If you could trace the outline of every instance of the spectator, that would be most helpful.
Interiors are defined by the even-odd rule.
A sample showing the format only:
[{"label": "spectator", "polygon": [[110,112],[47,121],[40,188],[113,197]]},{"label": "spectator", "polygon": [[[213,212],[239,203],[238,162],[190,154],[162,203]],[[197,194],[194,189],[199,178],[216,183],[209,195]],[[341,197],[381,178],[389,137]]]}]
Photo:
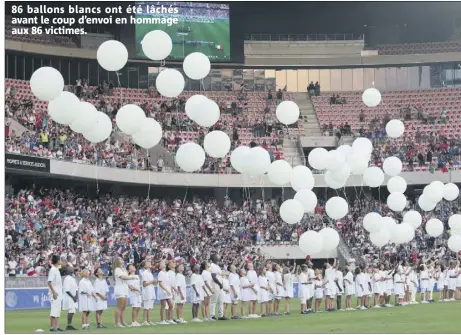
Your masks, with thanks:
[{"label": "spectator", "polygon": [[318,81],[315,83],[315,96],[320,96],[320,85]]},{"label": "spectator", "polygon": [[307,90],[310,96],[314,96],[315,94],[315,86],[312,80],[311,83],[308,85]]},{"label": "spectator", "polygon": [[280,88],[277,92],[276,97],[276,101],[277,99],[276,103],[277,105],[281,103],[283,100],[283,93],[281,89]]}]

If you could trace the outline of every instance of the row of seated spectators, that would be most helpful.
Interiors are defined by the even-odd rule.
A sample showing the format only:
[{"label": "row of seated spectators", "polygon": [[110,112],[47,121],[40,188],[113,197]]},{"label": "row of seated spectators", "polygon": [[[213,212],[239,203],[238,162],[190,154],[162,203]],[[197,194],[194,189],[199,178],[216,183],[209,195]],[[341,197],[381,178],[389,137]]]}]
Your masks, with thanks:
[{"label": "row of seated spectators", "polygon": [[[177,99],[165,99],[152,90],[147,91],[127,89],[114,89],[110,83],[105,83],[97,88],[91,88],[79,81],[76,87],[69,87],[77,92],[81,98],[90,101],[100,110],[108,114],[115,121],[116,113],[123,103],[136,103],[145,111],[147,116],[153,117],[161,123],[164,132],[161,144],[174,153],[180,145],[188,141],[195,141],[202,144],[207,131],[218,129],[227,132],[231,139],[233,148],[242,145],[260,145],[266,148],[274,160],[283,158],[281,139],[285,136],[295,137],[303,129],[296,127],[282,127],[275,118],[275,103],[265,103],[265,95],[251,92],[242,93],[224,92],[210,92],[206,95],[219,103],[221,110],[221,117],[217,124],[210,129],[201,129],[185,115],[184,108],[186,98],[199,92],[187,92]],[[23,134],[9,134],[7,141],[7,150],[47,156],[53,158],[63,158],[86,163],[97,163],[101,165],[134,168],[146,168],[156,164],[157,160],[163,161],[163,157],[148,157],[145,150],[137,150],[129,142],[119,143],[112,139],[103,144],[94,146],[84,140],[83,136],[73,133],[69,128],[54,123],[47,115],[47,102],[36,100],[30,90],[28,82],[8,79],[7,83],[5,116],[17,120],[30,131]],[[229,154],[226,158],[219,160],[208,158],[204,167],[204,172],[230,172]],[[292,94],[285,93],[285,99],[292,99]]]},{"label": "row of seated spectators", "polygon": [[[5,39],[7,40],[37,44],[58,46],[70,48],[77,48],[76,44],[71,37],[67,36],[56,35],[50,34],[46,34],[43,32],[40,34],[34,34],[30,33],[31,28],[26,28],[20,25],[13,25],[12,18],[7,16],[5,23]],[[13,30],[17,28],[20,32],[24,28],[29,30],[29,33],[26,34],[22,33],[17,34],[13,34]]]},{"label": "row of seated spectators", "polygon": [[[107,194],[101,194],[91,199],[70,189],[66,190],[40,187],[33,187],[16,192],[7,189],[5,197],[5,245],[8,271],[10,275],[36,275],[44,272],[48,257],[54,253],[61,254],[71,262],[93,269],[95,262],[109,264],[114,255],[122,255],[130,263],[138,263],[148,255],[152,255],[157,260],[164,258],[182,259],[186,262],[197,262],[209,258],[210,253],[218,251],[224,263],[245,260],[255,245],[270,244],[296,244],[300,235],[308,229],[319,230],[326,226],[336,227],[349,247],[355,252],[355,257],[367,262],[372,261],[379,251],[371,246],[362,225],[363,215],[374,210],[386,216],[389,212],[386,205],[378,201],[368,199],[361,193],[350,205],[350,213],[342,221],[334,222],[327,217],[321,200],[313,214],[304,216],[302,222],[296,225],[289,225],[282,222],[278,214],[281,198],[268,201],[246,199],[240,206],[227,197],[221,201],[196,197],[170,200],[135,197],[117,197]],[[400,247],[390,245],[381,250],[389,258],[416,256],[433,257],[435,252],[442,258],[450,254],[446,249],[446,234],[436,240],[425,235],[424,224],[417,230],[415,241]],[[446,223],[448,216],[458,209],[445,203],[438,206],[435,213]],[[414,208],[414,202],[410,201],[407,208]],[[424,223],[430,215],[426,214],[424,218]]]},{"label": "row of seated spectators", "polygon": [[[328,136],[364,136],[370,138],[374,143],[373,163],[379,166],[383,163],[384,159],[390,156],[398,156],[404,163],[404,170],[409,171],[433,171],[439,169],[445,171],[458,168],[461,163],[461,156],[460,152],[461,144],[461,120],[460,115],[461,89],[439,89],[434,90],[396,91],[382,93],[382,102],[378,107],[372,108],[365,107],[361,98],[361,92],[341,92],[341,97],[347,103],[339,105],[332,104],[328,96],[311,97],[318,117],[323,127],[324,134]],[[405,131],[403,136],[397,139],[391,139],[386,136],[385,127],[390,119],[399,119],[403,121],[405,126]]]},{"label": "row of seated spectators", "polygon": [[461,41],[448,41],[446,42],[440,42],[418,43],[392,44],[377,45],[376,48],[380,55],[393,55],[416,54],[444,53],[451,52],[461,52]]}]

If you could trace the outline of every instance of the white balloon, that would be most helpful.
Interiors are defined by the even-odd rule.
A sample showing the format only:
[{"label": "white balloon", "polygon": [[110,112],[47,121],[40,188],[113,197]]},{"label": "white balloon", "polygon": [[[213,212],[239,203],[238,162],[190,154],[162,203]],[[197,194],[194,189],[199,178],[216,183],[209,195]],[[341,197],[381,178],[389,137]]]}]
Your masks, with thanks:
[{"label": "white balloon", "polygon": [[194,52],[185,57],[183,64],[183,68],[186,75],[190,78],[194,80],[200,80],[204,78],[209,74],[211,67],[210,61],[208,57],[202,53],[198,52]]},{"label": "white balloon", "polygon": [[461,228],[461,215],[459,214],[455,214],[451,216],[450,217],[448,221],[449,226],[451,229],[460,230]]},{"label": "white balloon", "polygon": [[325,207],[327,215],[331,218],[335,220],[337,220],[341,219],[346,216],[349,210],[348,205],[345,199],[341,197],[331,197],[326,203]]},{"label": "white balloon", "polygon": [[231,154],[231,164],[233,168],[237,171],[244,174],[244,170],[246,166],[246,158],[250,151],[250,148],[247,146],[238,146]]},{"label": "white balloon", "polygon": [[334,171],[339,169],[344,165],[346,161],[346,157],[341,153],[336,150],[331,150],[326,157],[326,166],[327,170],[329,170]]},{"label": "white balloon", "polygon": [[210,157],[217,158],[224,158],[229,151],[231,146],[231,142],[229,136],[223,131],[216,130],[207,134],[204,139],[204,147],[205,151]]},{"label": "white balloon", "polygon": [[408,223],[404,222],[400,225],[404,228],[403,231],[404,237],[405,235],[404,243],[408,243],[414,239],[415,235],[415,231],[411,225]]},{"label": "white balloon", "polygon": [[402,163],[400,159],[396,157],[389,157],[384,160],[383,167],[384,172],[388,175],[392,177],[399,175],[401,172],[403,167]]},{"label": "white balloon", "polygon": [[456,235],[461,236],[461,229],[452,229],[451,228],[450,233],[451,236]]},{"label": "white balloon", "polygon": [[347,157],[354,152],[351,146],[349,145],[340,145],[336,150],[346,157]]},{"label": "white balloon", "polygon": [[66,91],[62,91],[60,95],[56,98],[48,103],[48,113],[51,118],[56,122],[60,124],[66,125],[70,124],[77,119],[80,105],[80,101],[75,95],[71,93]]},{"label": "white balloon", "polygon": [[343,164],[340,169],[338,169],[330,172],[334,173],[332,174],[332,178],[341,183],[347,181],[351,173],[351,169],[350,168],[347,164]]},{"label": "white balloon", "polygon": [[447,244],[448,248],[452,251],[456,253],[460,252],[461,250],[461,236],[457,235],[453,235],[448,239]]},{"label": "white balloon", "polygon": [[184,91],[185,81],[183,76],[178,70],[169,68],[160,72],[156,79],[156,87],[159,93],[166,97],[173,98],[178,96]]},{"label": "white balloon", "polygon": [[291,185],[293,189],[297,192],[303,189],[306,189],[310,190],[314,187],[315,181],[311,171],[308,167],[301,165],[297,165],[299,166],[294,167],[292,171],[292,174],[290,180]]},{"label": "white balloon", "polygon": [[272,162],[270,166],[267,174],[270,181],[274,184],[278,186],[280,186],[287,185],[290,181],[292,171],[292,167],[291,166],[287,161],[283,160],[277,160],[273,162]]},{"label": "white balloon", "polygon": [[304,214],[304,210],[302,204],[298,201],[293,199],[289,199],[285,201],[284,201],[280,207],[280,215],[283,221],[289,224],[295,224],[302,220]]},{"label": "white balloon", "polygon": [[276,111],[276,116],[279,122],[286,125],[290,125],[295,123],[298,121],[300,113],[298,105],[295,102],[291,101],[283,101],[277,106]]},{"label": "white balloon", "polygon": [[302,234],[299,239],[299,246],[302,251],[307,255],[313,255],[318,253],[322,251],[323,249],[323,241],[322,237],[318,232],[314,231],[310,230],[312,231],[307,231]]},{"label": "white balloon", "polygon": [[403,193],[405,192],[407,188],[407,184],[405,180],[405,179],[400,176],[395,176],[391,178],[390,178],[387,183],[387,188],[390,193],[398,192],[399,193]]},{"label": "white balloon", "polygon": [[450,182],[444,185],[444,194],[443,198],[448,201],[452,201],[459,197],[459,188],[455,184]]},{"label": "white balloon", "polygon": [[397,223],[396,222],[392,217],[386,216],[387,217],[382,217],[381,226],[382,226],[381,231],[383,230],[387,230],[390,234],[393,231],[394,227]]},{"label": "white balloon", "polygon": [[441,235],[442,234],[444,229],[443,224],[440,220],[435,218],[431,218],[426,224],[426,231],[429,235],[433,237],[437,237]]},{"label": "white balloon", "polygon": [[197,94],[192,96],[186,101],[185,106],[186,115],[193,121],[195,121],[195,115],[196,115],[201,112],[200,108],[200,104],[204,101],[208,100],[207,96]]},{"label": "white balloon", "polygon": [[151,148],[157,145],[160,141],[162,137],[162,130],[161,126],[155,119],[151,118],[145,118],[139,132],[133,134],[133,139],[136,144],[145,149]]},{"label": "white balloon", "polygon": [[366,214],[363,219],[363,225],[364,229],[370,233],[379,232],[382,228],[382,219],[381,215],[375,212],[371,212],[367,214]]},{"label": "white balloon", "polygon": [[373,188],[381,186],[384,181],[384,174],[382,170],[378,167],[374,166],[366,169],[363,175],[363,180],[366,185]]},{"label": "white balloon", "polygon": [[69,125],[72,130],[77,133],[91,132],[94,127],[96,123],[97,113],[98,112],[94,105],[88,102],[80,102],[78,108],[78,115],[76,119]]},{"label": "white balloon", "polygon": [[328,153],[326,149],[318,147],[319,148],[315,148],[311,151],[310,152],[308,156],[308,161],[312,168],[318,170],[322,170],[326,169],[326,161]]},{"label": "white balloon", "polygon": [[368,138],[360,137],[356,139],[355,139],[352,145],[354,152],[364,155],[369,155],[371,154],[373,150],[373,146],[371,141]]},{"label": "white balloon", "polygon": [[430,201],[436,203],[442,200],[444,195],[445,187],[445,186],[442,182],[438,181],[434,181],[429,184],[429,185],[427,189],[427,194],[425,194]]},{"label": "white balloon", "polygon": [[50,67],[41,67],[34,72],[31,77],[30,82],[30,87],[33,94],[39,99],[47,101],[51,101],[59,97],[64,88],[64,80],[60,72],[54,68]]},{"label": "white balloon", "polygon": [[426,194],[423,193],[418,199],[418,204],[420,208],[424,211],[433,211],[437,204],[436,203],[431,201]]},{"label": "white balloon", "polygon": [[336,230],[327,227],[320,230],[319,233],[320,234],[322,238],[323,250],[329,251],[330,250],[334,250],[338,247],[340,240],[339,234]]},{"label": "white balloon", "polygon": [[183,144],[179,147],[175,157],[176,162],[181,169],[186,172],[193,172],[201,169],[205,161],[205,152],[201,146],[193,142],[188,142]]},{"label": "white balloon", "polygon": [[118,111],[116,115],[116,123],[119,129],[124,133],[128,135],[131,135],[135,133],[140,131],[142,125],[146,118],[145,113],[139,106],[133,104],[129,104],[121,107]]},{"label": "white balloon", "polygon": [[409,210],[411,211],[406,212],[404,216],[403,217],[403,222],[405,222],[409,224],[415,229],[419,228],[422,222],[422,217],[420,213],[414,210]]},{"label": "white balloon", "polygon": [[406,239],[404,228],[399,224],[397,224],[391,227],[393,228],[390,230],[389,230],[391,237],[390,242],[395,244],[397,245],[405,243]]},{"label": "white balloon", "polygon": [[201,126],[207,128],[212,126],[219,120],[220,116],[220,110],[218,106],[215,101],[208,99],[201,101],[198,107],[198,112],[193,114],[196,123]]},{"label": "white balloon", "polygon": [[345,180],[339,181],[335,179],[333,171],[327,171],[324,176],[324,179],[327,186],[333,189],[339,189],[345,187],[347,180]]},{"label": "white balloon", "polygon": [[141,42],[142,49],[146,57],[152,60],[156,60],[157,61],[162,60],[168,57],[172,51],[173,45],[171,38],[166,32],[159,30],[155,30],[146,34]]},{"label": "white balloon", "polygon": [[373,88],[367,88],[362,95],[362,100],[364,104],[368,107],[375,107],[379,105],[381,101],[381,95],[379,91],[377,89]]},{"label": "white balloon", "polygon": [[97,58],[99,65],[103,68],[108,71],[117,71],[123,68],[127,64],[128,58],[128,51],[125,45],[118,41],[114,40],[110,40],[102,43],[99,47],[97,51]]},{"label": "white balloon", "polygon": [[318,202],[316,194],[312,191],[307,189],[304,189],[299,191],[295,194],[294,199],[300,202],[302,205],[304,209],[304,213],[310,213],[314,212]]},{"label": "white balloon", "polygon": [[244,169],[244,174],[254,177],[258,177],[264,175],[268,171],[271,164],[270,156],[268,152],[264,148],[260,147],[255,147],[250,149],[250,150],[246,156],[246,161]]},{"label": "white balloon", "polygon": [[357,152],[352,152],[347,158],[347,163],[351,169],[351,173],[355,175],[361,175],[365,172],[368,167],[369,163],[369,161],[363,154],[355,153]]},{"label": "white balloon", "polygon": [[404,210],[407,204],[407,200],[404,194],[400,193],[392,193],[388,196],[387,200],[387,204],[390,209],[396,212],[400,212]]},{"label": "white balloon", "polygon": [[388,244],[391,238],[390,232],[387,230],[380,230],[382,231],[375,232],[370,234],[370,240],[372,243],[374,245],[380,248]]},{"label": "white balloon", "polygon": [[397,138],[403,135],[405,128],[404,123],[399,120],[395,119],[389,121],[386,126],[386,132],[389,137],[393,138]]},{"label": "white balloon", "polygon": [[106,114],[102,112],[96,112],[96,122],[94,127],[92,127],[91,131],[83,133],[83,136],[89,141],[93,143],[99,143],[104,141],[108,139],[112,132],[112,122],[110,118]]}]

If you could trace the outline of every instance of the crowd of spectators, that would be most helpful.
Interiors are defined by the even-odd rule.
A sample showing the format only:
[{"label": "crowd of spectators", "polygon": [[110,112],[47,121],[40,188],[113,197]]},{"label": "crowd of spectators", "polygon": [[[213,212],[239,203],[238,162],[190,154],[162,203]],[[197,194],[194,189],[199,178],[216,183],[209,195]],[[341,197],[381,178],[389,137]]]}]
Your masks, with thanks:
[{"label": "crowd of spectators", "polygon": [[[110,262],[116,254],[123,256],[127,263],[139,263],[145,258],[181,260],[190,265],[209,258],[211,252],[219,252],[226,264],[234,262],[238,264],[250,258],[263,262],[265,255],[255,248],[262,244],[296,244],[300,235],[308,229],[319,230],[326,226],[335,227],[361,263],[371,262],[378,257],[384,257],[390,261],[411,257],[436,257],[445,259],[451,255],[446,246],[447,232],[437,240],[426,235],[424,225],[431,213],[423,214],[423,225],[417,230],[415,239],[409,244],[401,246],[390,245],[381,250],[372,247],[362,225],[363,216],[373,210],[384,216],[388,214],[401,221],[401,215],[390,212],[385,204],[377,200],[369,199],[362,191],[353,199],[349,196],[350,212],[344,219],[337,222],[325,216],[324,201],[320,200],[314,214],[305,215],[298,225],[289,225],[281,221],[278,212],[282,199],[278,198],[267,201],[246,199],[239,205],[227,197],[220,203],[214,198],[185,197],[181,199],[144,198],[123,196],[115,197],[109,194],[100,194],[94,199],[70,189],[40,188],[34,186],[16,192],[7,187],[5,198],[5,239],[7,273],[11,276],[44,276],[50,254],[60,254],[62,258],[78,267],[85,266],[91,270],[101,265],[107,275],[110,270]],[[435,214],[446,224],[448,217],[457,211],[458,204],[441,202],[435,210]],[[409,199],[407,209],[417,209],[415,200]]]}]

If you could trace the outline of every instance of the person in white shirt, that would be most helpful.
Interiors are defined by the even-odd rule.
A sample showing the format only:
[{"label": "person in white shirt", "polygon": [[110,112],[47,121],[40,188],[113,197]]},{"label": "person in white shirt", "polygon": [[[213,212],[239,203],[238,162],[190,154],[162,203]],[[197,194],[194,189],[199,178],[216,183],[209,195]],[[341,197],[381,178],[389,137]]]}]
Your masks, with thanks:
[{"label": "person in white shirt", "polygon": [[102,316],[104,311],[107,310],[107,303],[109,292],[109,287],[107,281],[104,277],[104,272],[100,267],[95,270],[96,281],[95,279],[94,285],[95,293],[97,297],[96,305],[95,306],[96,314],[97,328],[107,328],[103,323]]},{"label": "person in white shirt", "polygon": [[335,272],[336,260],[334,260],[333,265],[328,263],[329,262],[325,263],[325,270],[326,292],[326,309],[327,311],[331,311],[334,309],[333,304],[333,300],[336,294]]},{"label": "person in white shirt", "polygon": [[142,289],[143,311],[144,309],[143,316],[143,326],[155,325],[155,323],[150,320],[150,314],[153,309],[155,298],[156,298],[154,285],[158,282],[153,276],[151,269],[152,265],[150,261],[147,260],[142,263],[143,270],[141,276]]},{"label": "person in white shirt", "polygon": [[222,318],[226,320],[228,320],[227,315],[226,317],[227,313],[228,305],[232,303],[231,299],[230,284],[228,277],[228,273],[224,270],[221,274],[222,280],[222,284],[223,286],[221,292],[221,300],[223,304],[223,314]]},{"label": "person in white shirt", "polygon": [[307,298],[307,311],[308,313],[312,312],[313,303],[315,292],[315,283],[314,283],[316,276],[315,272],[313,268],[313,263],[309,261],[308,263],[307,278],[308,282],[307,289],[308,287]]},{"label": "person in white shirt", "polygon": [[431,263],[430,262],[427,266],[428,270],[429,281],[428,292],[428,301],[432,302],[433,300],[433,294],[435,283],[434,274],[435,270],[434,269],[434,265]]},{"label": "person in white shirt", "polygon": [[240,269],[240,278],[241,300],[241,314],[242,318],[247,318],[249,317],[245,316],[246,312],[246,308],[247,302],[251,301],[252,296],[256,294],[256,292],[253,286],[255,286],[249,282],[246,271],[244,269]]},{"label": "person in white shirt", "polygon": [[191,276],[191,288],[192,294],[191,292],[192,298],[192,322],[204,322],[198,318],[198,313],[200,304],[203,300],[204,296],[205,286],[204,280],[200,274],[200,267],[197,263],[192,269],[193,272]]},{"label": "person in white shirt", "polygon": [[253,263],[248,263],[247,266],[247,272],[246,277],[247,277],[250,284],[251,286],[252,284],[252,289],[248,291],[249,310],[249,314],[248,317],[251,318],[256,318],[260,317],[256,314],[256,307],[258,299],[259,292],[258,277],[256,272],[253,267]]},{"label": "person in white shirt", "polygon": [[66,330],[76,330],[76,328],[72,326],[73,317],[76,312],[77,308],[78,293],[78,286],[74,276],[74,270],[72,266],[67,266],[65,270],[66,272],[66,276],[63,282],[63,296],[62,309],[68,312],[67,319],[67,325]]},{"label": "person in white shirt", "polygon": [[366,308],[366,298],[367,298],[369,294],[368,279],[369,278],[367,274],[362,272],[360,268],[358,266],[355,271],[356,275],[356,280],[357,292],[356,294],[358,299],[357,308],[358,309],[365,310]]},{"label": "person in white shirt", "polygon": [[179,264],[177,268],[177,273],[175,277],[175,281],[174,281],[176,289],[176,306],[177,318],[176,322],[181,324],[188,323],[184,320],[183,315],[183,311],[184,305],[186,301],[186,282],[184,274],[183,276],[184,269],[184,265],[180,264]]},{"label": "person in white shirt", "polygon": [[342,311],[342,298],[344,291],[344,282],[343,273],[342,271],[338,266],[335,271],[335,282],[337,291],[336,294],[336,299],[337,309],[338,311]]},{"label": "person in white shirt", "polygon": [[437,286],[439,291],[439,302],[443,302],[444,300],[444,275],[445,275],[444,271],[445,269],[443,265],[438,265],[436,269],[435,278],[437,282]]},{"label": "person in white shirt", "polygon": [[372,268],[371,280],[372,286],[373,298],[373,308],[381,308],[380,303],[382,295],[382,278],[379,270],[376,266],[376,268]]},{"label": "person in white shirt", "polygon": [[88,279],[89,273],[89,269],[84,269],[79,273],[82,278],[79,283],[78,290],[79,295],[78,304],[79,310],[82,314],[82,329],[90,329],[89,320],[89,314],[95,310],[95,304],[97,297],[94,288],[92,284]]},{"label": "person in white shirt", "polygon": [[[160,271],[158,275],[158,281],[159,287],[158,292],[158,296],[161,303],[160,316],[161,321],[157,324],[161,325],[174,324],[176,323],[173,320],[173,309],[172,296],[173,298],[172,286],[170,282],[168,274],[165,270],[166,270],[166,266],[164,261],[161,261],[159,264]],[[166,305],[168,305],[168,311],[166,311]],[[165,313],[166,314],[166,321],[165,318]]]},{"label": "person in white shirt", "polygon": [[273,302],[275,306],[275,302],[276,286],[275,275],[273,271],[271,263],[267,263],[266,266],[266,277],[268,281],[270,288],[271,288],[270,293],[270,300],[268,304],[267,305],[267,314],[270,315],[272,314],[272,302]]},{"label": "person in white shirt", "polygon": [[51,305],[50,318],[50,331],[63,331],[59,327],[59,318],[61,313],[62,295],[63,288],[61,276],[58,268],[61,264],[61,258],[57,255],[53,255],[51,261],[52,265],[49,272],[47,282],[49,290],[49,297]]},{"label": "person in white shirt", "polygon": [[279,314],[280,305],[280,301],[284,295],[284,290],[283,279],[281,271],[282,271],[280,265],[276,264],[275,264],[273,269],[275,277],[276,291],[275,295],[274,308],[273,313],[274,311],[274,315],[278,316]]},{"label": "person in white shirt", "polygon": [[457,261],[453,261],[450,263],[450,267],[448,271],[448,278],[449,276],[448,285],[448,289],[449,297],[448,301],[455,301],[455,297],[456,283],[459,272],[458,268],[459,264]]},{"label": "person in white shirt", "polygon": [[300,269],[300,271],[298,275],[298,296],[300,300],[300,308],[301,314],[306,314],[307,312],[307,297],[308,291],[307,284],[307,271],[308,269],[306,265],[302,265]]},{"label": "person in white shirt", "polygon": [[115,283],[114,289],[114,293],[116,300],[115,325],[115,327],[119,328],[123,328],[127,327],[124,318],[124,313],[126,309],[128,300],[129,290],[128,281],[138,278],[134,276],[128,274],[124,267],[124,260],[120,257],[116,257],[112,264],[112,271]]},{"label": "person in white shirt", "polygon": [[395,301],[395,305],[398,306],[402,306],[404,301],[405,294],[404,283],[402,276],[402,268],[398,266],[397,271],[394,275],[394,285]]},{"label": "person in white shirt", "polygon": [[266,277],[266,271],[265,267],[262,267],[258,279],[258,285],[260,289],[259,298],[259,300],[261,304],[261,316],[263,317],[267,316],[267,310],[266,308],[269,301],[270,295],[270,287],[268,281]]},{"label": "person in white shirt", "polygon": [[417,304],[416,298],[416,294],[418,290],[418,276],[416,271],[417,269],[417,265],[413,266],[411,271],[408,277],[409,281],[410,288],[410,293],[411,297],[410,300],[410,304]]},{"label": "person in white shirt", "polygon": [[[169,281],[171,285],[172,295],[173,293],[172,299],[171,297],[173,308],[173,316],[176,303],[176,298],[177,294],[175,282],[176,272],[175,273],[176,264],[174,260],[169,260],[167,264],[167,273]],[[169,307],[167,304],[165,307],[165,311],[169,311]]]},{"label": "person in white shirt", "polygon": [[231,309],[232,319],[239,319],[242,317],[238,316],[237,317],[236,308],[241,298],[240,283],[239,275],[236,272],[236,267],[233,263],[230,267],[229,281],[230,291],[230,295],[232,303]]},{"label": "person in white shirt", "polygon": [[210,312],[209,308],[210,300],[211,297],[214,293],[213,287],[214,287],[212,280],[212,276],[209,270],[210,266],[208,262],[203,262],[201,266],[201,273],[204,283],[205,288],[204,293],[204,298],[202,304],[202,313],[203,321],[207,322],[210,321],[215,321],[210,316]]},{"label": "person in white shirt", "polygon": [[284,274],[283,277],[285,301],[285,315],[289,315],[291,314],[290,309],[290,302],[294,295],[293,288],[294,278],[293,278],[297,268],[296,264],[294,264],[292,270],[291,268],[291,272],[289,267],[285,266],[283,270]]},{"label": "person in white shirt", "polygon": [[131,327],[138,327],[142,325],[137,322],[137,320],[142,303],[141,289],[139,277],[136,274],[136,268],[132,263],[127,268],[129,275],[137,277],[136,278],[128,281],[129,293],[129,301],[132,308],[132,320]]},{"label": "person in white shirt", "polygon": [[209,270],[211,274],[213,282],[212,285],[214,292],[211,297],[210,306],[210,314],[211,318],[215,320],[218,319],[215,314],[216,312],[216,306],[218,306],[218,313],[219,319],[224,319],[223,314],[223,303],[221,299],[222,280],[221,276],[221,272],[222,272],[220,267],[217,263],[219,262],[219,256],[216,254],[211,254],[211,261],[210,268]]},{"label": "person in white shirt", "polygon": [[420,267],[420,272],[419,276],[420,282],[421,302],[422,303],[428,303],[427,299],[428,297],[426,293],[427,293],[429,284],[429,277],[427,268],[425,264],[421,264]]},{"label": "person in white shirt", "polygon": [[351,297],[356,294],[355,293],[355,286],[354,277],[351,271],[349,270],[345,270],[345,272],[347,271],[346,275],[344,277],[344,282],[346,299],[345,301],[346,307],[346,311],[350,311],[353,310],[351,306]]},{"label": "person in white shirt", "polygon": [[321,269],[317,269],[315,272],[315,278],[313,279],[315,292],[314,294],[315,302],[315,312],[320,312],[321,305],[323,297],[325,286],[325,282],[322,277]]}]

